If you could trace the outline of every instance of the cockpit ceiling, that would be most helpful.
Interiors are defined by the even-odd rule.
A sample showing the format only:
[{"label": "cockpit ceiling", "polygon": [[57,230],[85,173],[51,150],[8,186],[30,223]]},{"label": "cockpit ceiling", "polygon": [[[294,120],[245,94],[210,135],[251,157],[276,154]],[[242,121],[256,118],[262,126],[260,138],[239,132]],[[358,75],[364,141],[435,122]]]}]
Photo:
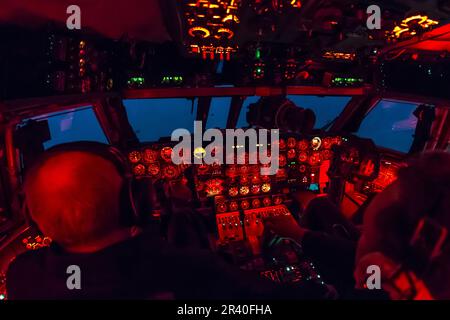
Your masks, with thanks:
[{"label": "cockpit ceiling", "polygon": [[45,26],[50,21],[54,22],[61,25],[65,24],[68,16],[66,12],[68,6],[75,4],[81,8],[82,20],[82,31],[88,31],[96,33],[108,38],[117,39],[126,36],[135,39],[153,42],[162,42],[170,40],[169,34],[166,29],[158,0],[79,0],[75,2],[68,0],[41,0],[37,1],[19,0],[1,0],[0,20],[0,24],[9,24],[20,25],[26,27],[38,27]]}]

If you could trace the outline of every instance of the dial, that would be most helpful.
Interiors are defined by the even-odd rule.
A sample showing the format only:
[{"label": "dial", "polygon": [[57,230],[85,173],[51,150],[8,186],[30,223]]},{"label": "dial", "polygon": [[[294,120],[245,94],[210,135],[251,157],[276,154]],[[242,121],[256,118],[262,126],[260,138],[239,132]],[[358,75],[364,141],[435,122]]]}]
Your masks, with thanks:
[{"label": "dial", "polygon": [[318,165],[320,162],[320,154],[318,153],[314,153],[310,156],[309,160],[309,164],[312,166]]},{"label": "dial", "polygon": [[299,153],[298,159],[300,162],[304,162],[308,161],[308,155],[307,153],[302,151],[302,152]]},{"label": "dial", "polygon": [[281,150],[285,150],[286,148],[286,141],[284,139],[280,139],[279,142],[279,149]]},{"label": "dial", "polygon": [[141,159],[141,153],[138,151],[133,151],[129,153],[128,159],[129,159],[131,163],[138,163]]},{"label": "dial", "polygon": [[239,193],[242,195],[248,195],[250,191],[249,187],[247,186],[241,186],[239,190]]},{"label": "dial", "polygon": [[248,200],[243,200],[241,203],[241,208],[244,210],[246,210],[250,208],[250,204]]},{"label": "dial", "polygon": [[227,210],[227,206],[225,202],[221,202],[217,204],[216,209],[217,207],[217,212],[222,213],[226,212]]},{"label": "dial", "polygon": [[315,151],[319,150],[322,144],[322,141],[320,137],[314,137],[311,141],[311,146],[314,151]]},{"label": "dial", "polygon": [[287,143],[287,147],[291,149],[295,148],[295,147],[297,143],[296,139],[292,137],[290,137],[289,139],[288,137]]},{"label": "dial", "polygon": [[272,203],[271,199],[269,197],[265,197],[264,199],[263,197],[263,205],[266,206],[270,206]]},{"label": "dial", "polygon": [[252,185],[251,189],[251,193],[254,194],[258,194],[260,192],[261,188],[259,185]]},{"label": "dial", "polygon": [[228,191],[229,196],[234,197],[235,197],[239,194],[239,190],[238,187],[231,187]]},{"label": "dial", "polygon": [[258,199],[253,199],[252,202],[252,207],[255,208],[259,208],[261,205],[261,201]]},{"label": "dial", "polygon": [[237,202],[236,201],[232,201],[229,203],[229,207],[230,211],[237,211],[239,208],[239,206]]},{"label": "dial", "polygon": [[286,166],[287,162],[286,157],[284,155],[280,155],[279,158],[279,166],[282,167]]},{"label": "dial", "polygon": [[146,169],[144,165],[140,164],[136,165],[133,169],[133,173],[138,176],[140,176],[145,175],[146,171]]},{"label": "dial", "polygon": [[261,187],[262,192],[265,193],[270,192],[271,188],[271,185],[268,183],[264,183]]},{"label": "dial", "polygon": [[161,151],[161,158],[165,161],[167,162],[171,162],[172,151],[173,151],[171,147],[164,147]]},{"label": "dial", "polygon": [[299,167],[299,171],[302,173],[305,173],[307,169],[308,168],[304,165],[300,165]]},{"label": "dial", "polygon": [[177,177],[178,175],[178,171],[176,167],[172,165],[169,165],[163,168],[163,174],[164,178],[169,179],[173,179]]},{"label": "dial", "polygon": [[160,172],[160,168],[158,164],[155,164],[153,163],[149,165],[147,171],[149,175],[153,176],[157,176]]},{"label": "dial", "polygon": [[325,150],[322,152],[322,156],[323,160],[328,160],[332,159],[333,155],[332,151],[330,150]]},{"label": "dial", "polygon": [[325,138],[324,138],[322,142],[324,150],[325,149],[330,149],[333,143],[333,139],[331,137],[327,137]]},{"label": "dial", "polygon": [[296,155],[296,153],[295,149],[289,149],[287,155],[288,159],[294,159]]},{"label": "dial", "polygon": [[300,149],[302,151],[306,151],[308,149],[309,145],[308,141],[304,139],[302,140],[298,143],[298,149]]},{"label": "dial", "polygon": [[157,161],[158,159],[158,152],[155,150],[149,149],[145,149],[143,153],[143,161],[146,163],[153,163]]}]

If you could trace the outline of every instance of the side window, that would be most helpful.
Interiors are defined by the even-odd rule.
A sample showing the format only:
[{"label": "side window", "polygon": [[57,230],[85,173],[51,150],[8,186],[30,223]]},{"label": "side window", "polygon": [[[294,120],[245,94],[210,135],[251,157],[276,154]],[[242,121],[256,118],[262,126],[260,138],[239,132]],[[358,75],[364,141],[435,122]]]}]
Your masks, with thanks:
[{"label": "side window", "polygon": [[[93,141],[97,142],[108,143],[107,137],[103,131],[91,106],[84,108],[74,109],[69,111],[44,115],[33,118],[31,119],[38,122],[41,121],[48,121],[48,125],[50,133],[50,140],[44,142],[45,150],[53,146],[65,143],[80,141]],[[25,124],[27,120],[24,120],[22,124]]]},{"label": "side window", "polygon": [[363,121],[357,134],[361,137],[370,138],[379,146],[395,150],[406,153],[410,150],[414,138],[414,134],[418,121],[413,113],[418,106],[418,104],[386,100],[382,100],[373,108]]}]

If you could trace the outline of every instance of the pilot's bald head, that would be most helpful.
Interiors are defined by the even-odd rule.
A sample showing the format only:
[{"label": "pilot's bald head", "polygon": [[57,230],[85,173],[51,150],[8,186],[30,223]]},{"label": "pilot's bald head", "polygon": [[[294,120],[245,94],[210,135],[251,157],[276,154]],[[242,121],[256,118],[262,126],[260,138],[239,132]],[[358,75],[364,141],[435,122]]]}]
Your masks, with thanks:
[{"label": "pilot's bald head", "polygon": [[24,187],[27,206],[33,220],[44,234],[50,237],[57,243],[67,248],[86,244],[110,233],[120,228],[119,217],[120,196],[123,180],[113,163],[97,155],[78,151],[69,151],[54,154],[42,161],[27,174]]}]

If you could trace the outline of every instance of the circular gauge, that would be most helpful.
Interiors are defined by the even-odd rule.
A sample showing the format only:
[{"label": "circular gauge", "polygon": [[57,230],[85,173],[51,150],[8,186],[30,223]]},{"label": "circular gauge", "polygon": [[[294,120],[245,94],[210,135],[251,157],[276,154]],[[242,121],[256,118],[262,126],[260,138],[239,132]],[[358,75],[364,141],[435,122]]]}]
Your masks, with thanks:
[{"label": "circular gauge", "polygon": [[289,149],[287,153],[288,160],[289,159],[294,159],[296,157],[296,153],[295,149]]},{"label": "circular gauge", "polygon": [[333,156],[333,152],[330,150],[324,150],[322,153],[322,159],[325,160],[331,160]]},{"label": "circular gauge", "polygon": [[173,179],[177,177],[178,173],[178,171],[176,167],[172,165],[169,165],[163,168],[163,174],[164,178],[169,179]]},{"label": "circular gauge", "polygon": [[261,178],[262,181],[265,182],[269,182],[270,180],[270,176],[266,175],[262,175]]},{"label": "circular gauge", "polygon": [[238,169],[236,165],[229,165],[231,166],[227,166],[226,171],[226,176],[227,176],[231,178],[238,176]]},{"label": "circular gauge", "polygon": [[260,192],[261,188],[259,185],[252,185],[251,189],[251,193],[254,194],[258,194]]},{"label": "circular gauge", "polygon": [[196,149],[195,147],[193,154],[195,158],[199,159],[203,159],[206,155],[206,151],[205,149],[201,147],[197,147]]},{"label": "circular gauge", "polygon": [[342,137],[338,136],[333,139],[333,144],[335,144],[340,145],[342,142]]},{"label": "circular gauge", "polygon": [[133,169],[133,172],[136,176],[140,176],[145,175],[146,171],[146,169],[144,165],[140,164],[136,165]]},{"label": "circular gauge", "polygon": [[309,161],[309,163],[311,166],[315,166],[319,164],[320,162],[320,154],[318,153],[314,153],[310,156]]},{"label": "circular gauge", "polygon": [[158,164],[150,164],[148,167],[147,171],[149,175],[153,176],[157,176],[160,172],[160,168]]},{"label": "circular gauge", "polygon": [[141,153],[138,151],[133,151],[129,153],[128,159],[129,159],[131,163],[138,163],[141,159]]},{"label": "circular gauge", "polygon": [[146,163],[153,163],[157,161],[158,159],[158,152],[154,150],[150,149],[145,149],[143,152],[143,161]]},{"label": "circular gauge", "polygon": [[171,162],[172,150],[172,148],[170,147],[164,147],[161,151],[161,157],[164,161],[169,162]]},{"label": "circular gauge", "polygon": [[281,150],[285,150],[286,148],[286,141],[284,139],[280,139],[279,142],[279,149]]},{"label": "circular gauge", "polygon": [[298,159],[300,162],[304,162],[308,161],[308,155],[307,153],[302,151],[302,152],[299,153]]},{"label": "circular gauge", "polygon": [[306,151],[308,149],[309,145],[308,141],[304,139],[302,140],[298,143],[298,149],[300,149],[302,151]]},{"label": "circular gauge", "polygon": [[246,176],[241,176],[240,179],[240,183],[243,184],[247,184],[248,182],[248,177]]},{"label": "circular gauge", "polygon": [[244,210],[246,210],[250,208],[250,204],[248,200],[243,200],[241,203],[241,208]]},{"label": "circular gauge", "polygon": [[258,199],[253,199],[252,202],[252,207],[255,208],[259,208],[261,205],[261,201]]},{"label": "circular gauge", "polygon": [[261,180],[259,176],[255,175],[253,177],[252,175],[251,182],[254,184],[256,184],[260,183],[260,179]]},{"label": "circular gauge", "polygon": [[278,205],[283,203],[283,199],[281,197],[277,196],[275,196],[273,201],[275,205]]},{"label": "circular gauge", "polygon": [[222,213],[227,212],[227,206],[225,202],[221,202],[216,205],[217,212]]},{"label": "circular gauge", "polygon": [[322,140],[322,144],[324,149],[330,149],[333,143],[333,142],[332,138],[328,137],[327,137]]},{"label": "circular gauge", "polygon": [[280,155],[279,158],[279,166],[282,167],[286,166],[287,162],[286,157],[284,155]]},{"label": "circular gauge", "polygon": [[287,147],[291,149],[295,148],[297,143],[296,139],[292,137],[290,137],[289,139],[288,137],[287,143]]},{"label": "circular gauge", "polygon": [[322,141],[320,137],[314,137],[311,141],[311,146],[314,151],[315,151],[319,150],[322,144]]},{"label": "circular gauge", "polygon": [[263,205],[266,206],[270,206],[272,203],[271,199],[269,197],[265,197],[264,199],[263,197]]},{"label": "circular gauge", "polygon": [[306,172],[307,168],[305,165],[300,165],[299,168],[299,172],[304,173]]},{"label": "circular gauge", "polygon": [[230,211],[237,211],[239,208],[239,206],[237,202],[236,201],[232,201],[229,203],[229,207]]},{"label": "circular gauge", "polygon": [[271,185],[268,183],[264,183],[261,187],[262,192],[265,193],[270,192],[271,188]]},{"label": "circular gauge", "polygon": [[241,186],[239,190],[239,192],[241,195],[245,195],[249,194],[250,190],[248,186]]},{"label": "circular gauge", "polygon": [[239,194],[239,190],[238,187],[231,187],[228,191],[229,196],[234,197],[235,197]]}]

